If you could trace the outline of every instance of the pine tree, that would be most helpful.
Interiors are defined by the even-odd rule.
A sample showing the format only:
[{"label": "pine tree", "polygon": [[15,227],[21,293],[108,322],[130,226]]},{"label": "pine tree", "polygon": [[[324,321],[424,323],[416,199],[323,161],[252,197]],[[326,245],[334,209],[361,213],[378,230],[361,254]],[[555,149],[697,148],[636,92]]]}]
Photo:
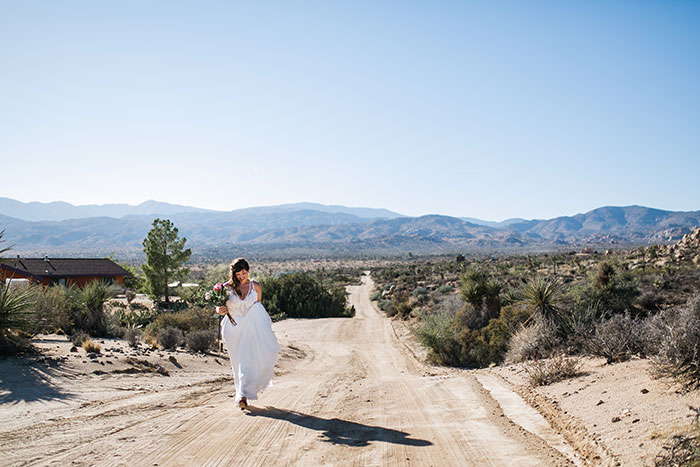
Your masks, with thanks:
[{"label": "pine tree", "polygon": [[156,218],[153,222],[152,227],[143,243],[146,261],[142,268],[146,278],[146,288],[154,299],[165,298],[165,303],[169,305],[169,289],[168,285],[171,280],[183,280],[190,271],[181,266],[190,259],[191,249],[184,249],[186,238],[179,238],[177,228],[167,219]]}]

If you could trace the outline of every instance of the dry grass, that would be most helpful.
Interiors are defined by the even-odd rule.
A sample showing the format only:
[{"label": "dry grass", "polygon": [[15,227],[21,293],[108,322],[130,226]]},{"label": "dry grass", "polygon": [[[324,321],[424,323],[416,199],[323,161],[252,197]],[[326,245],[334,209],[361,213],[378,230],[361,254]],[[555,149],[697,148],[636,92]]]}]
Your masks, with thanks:
[{"label": "dry grass", "polygon": [[101,353],[101,346],[100,344],[95,342],[90,339],[86,339],[81,345],[82,347],[87,353]]},{"label": "dry grass", "polygon": [[528,381],[533,386],[542,386],[547,385],[570,378],[576,377],[581,375],[580,369],[581,363],[578,358],[566,358],[563,354],[546,360],[538,360],[525,365],[524,368],[528,374]]}]

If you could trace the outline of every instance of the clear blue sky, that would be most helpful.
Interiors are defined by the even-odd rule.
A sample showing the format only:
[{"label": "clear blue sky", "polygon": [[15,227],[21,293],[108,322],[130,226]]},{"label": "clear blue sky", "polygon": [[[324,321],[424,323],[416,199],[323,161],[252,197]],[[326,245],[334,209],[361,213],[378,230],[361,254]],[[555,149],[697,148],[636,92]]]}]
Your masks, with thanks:
[{"label": "clear blue sky", "polygon": [[482,1],[144,1],[0,1],[0,195],[26,201],[67,201],[74,204],[137,203],[150,199],[223,210],[303,201],[386,208],[410,215],[434,213],[499,220],[511,217],[544,218],[580,213],[600,206],[638,204],[672,210],[700,210],[700,1]]}]

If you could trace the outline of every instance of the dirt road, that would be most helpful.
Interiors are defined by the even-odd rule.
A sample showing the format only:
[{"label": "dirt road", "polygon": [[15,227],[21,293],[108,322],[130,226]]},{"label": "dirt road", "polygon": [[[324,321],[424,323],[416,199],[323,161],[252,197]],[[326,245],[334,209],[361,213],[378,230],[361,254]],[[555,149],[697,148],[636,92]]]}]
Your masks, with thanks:
[{"label": "dirt road", "polygon": [[371,278],[364,276],[362,286],[350,287],[350,299],[357,312],[353,319],[289,320],[274,324],[274,330],[286,352],[273,387],[266,390],[248,413],[234,407],[231,381],[223,379],[111,398],[78,407],[72,415],[62,415],[53,427],[47,422],[35,427],[26,426],[0,437],[6,454],[26,446],[21,460],[12,455],[4,458],[8,465],[252,465],[345,465],[487,466],[568,465],[572,462],[559,451],[566,451],[566,446],[551,447],[560,441],[530,409],[507,401],[514,396],[495,381],[480,380],[471,372],[430,368],[419,363],[397,337],[389,320],[377,312],[370,302]]}]

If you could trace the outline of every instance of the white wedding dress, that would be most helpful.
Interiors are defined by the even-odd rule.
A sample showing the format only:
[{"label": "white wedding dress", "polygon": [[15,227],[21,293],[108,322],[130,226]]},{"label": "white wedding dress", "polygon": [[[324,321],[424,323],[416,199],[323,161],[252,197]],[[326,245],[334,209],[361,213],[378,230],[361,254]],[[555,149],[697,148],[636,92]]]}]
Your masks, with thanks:
[{"label": "white wedding dress", "polygon": [[230,319],[225,316],[221,321],[222,333],[228,352],[233,373],[236,392],[236,404],[244,397],[250,400],[255,400],[260,392],[272,384],[272,380],[274,373],[274,367],[278,360],[278,354],[281,350],[271,327],[271,320],[263,305],[258,300],[257,293],[251,280],[247,295],[242,300],[236,293],[229,289],[229,298],[226,305],[236,325],[232,324]]}]

